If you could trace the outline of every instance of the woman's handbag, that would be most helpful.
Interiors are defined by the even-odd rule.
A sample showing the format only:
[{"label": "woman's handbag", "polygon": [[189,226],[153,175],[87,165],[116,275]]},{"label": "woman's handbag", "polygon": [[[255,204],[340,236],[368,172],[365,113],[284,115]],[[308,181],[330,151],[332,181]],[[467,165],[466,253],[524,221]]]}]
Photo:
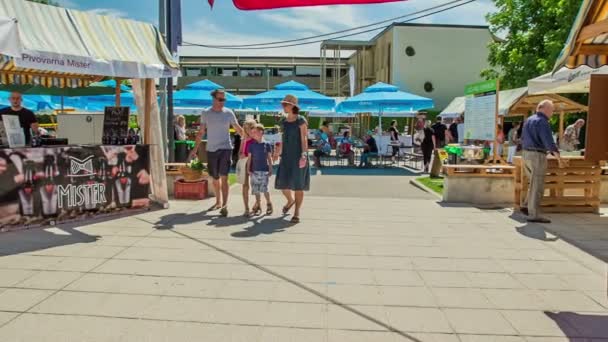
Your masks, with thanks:
[{"label": "woman's handbag", "polygon": [[237,161],[236,167],[237,183],[240,184],[245,184],[247,177],[247,164],[248,158],[242,158]]}]

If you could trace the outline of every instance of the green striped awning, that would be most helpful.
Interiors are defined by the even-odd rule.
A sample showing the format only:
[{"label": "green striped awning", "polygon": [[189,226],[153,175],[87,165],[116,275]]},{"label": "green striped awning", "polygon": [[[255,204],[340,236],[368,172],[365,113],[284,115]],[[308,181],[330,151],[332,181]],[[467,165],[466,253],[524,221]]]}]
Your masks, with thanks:
[{"label": "green striped awning", "polygon": [[18,26],[20,49],[21,53],[17,56],[14,52],[0,51],[0,83],[17,83],[64,87],[81,87],[105,77],[126,78],[158,78],[179,76],[179,67],[165,45],[159,32],[153,25],[141,22],[40,4],[22,0],[1,0],[0,5],[0,17],[15,18]]},{"label": "green striped awning", "polygon": [[608,64],[608,0],[583,0],[578,14],[565,47],[562,51],[558,59],[554,68],[554,73],[563,67],[574,68],[584,65],[594,68],[598,68]]}]

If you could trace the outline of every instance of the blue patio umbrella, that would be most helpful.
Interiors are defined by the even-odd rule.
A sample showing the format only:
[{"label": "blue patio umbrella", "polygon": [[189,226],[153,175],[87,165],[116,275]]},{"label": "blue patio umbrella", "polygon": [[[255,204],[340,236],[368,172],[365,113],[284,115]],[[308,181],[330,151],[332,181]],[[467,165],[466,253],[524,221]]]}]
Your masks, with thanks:
[{"label": "blue patio umbrella", "polygon": [[383,113],[391,113],[392,117],[398,113],[402,113],[409,116],[411,113],[419,110],[433,108],[434,104],[432,99],[427,98],[401,91],[396,86],[379,82],[367,88],[363,92],[342,102],[337,106],[336,111],[340,112],[361,113],[370,113],[379,116],[380,120],[380,128]]},{"label": "blue patio umbrella", "polygon": [[297,97],[300,109],[303,111],[331,111],[335,106],[335,99],[315,92],[309,89],[306,85],[293,81],[289,81],[275,86],[273,90],[267,91],[244,99],[243,104],[243,108],[254,109],[264,111],[276,111],[281,110],[281,100],[287,95],[293,95]]},{"label": "blue patio umbrella", "polygon": [[[50,96],[44,95],[22,95],[22,106],[35,112],[48,109],[55,109],[56,107],[52,101]],[[9,99],[11,92],[0,91],[0,108],[7,107],[11,105]]]},{"label": "blue patio umbrella", "polygon": [[[183,89],[174,93],[173,98],[173,103],[175,107],[200,108],[200,109],[210,107],[212,104],[211,90],[220,89],[224,87],[206,79],[204,80],[190,84]],[[232,94],[226,92],[226,101],[225,106],[229,108],[240,108],[243,100]]]},{"label": "blue patio umbrella", "polygon": [[[52,101],[60,107],[64,107],[73,108],[79,110],[96,111],[98,110],[89,108],[93,102],[98,109],[103,104],[104,106],[115,106],[116,80],[108,80],[104,81],[92,83],[90,87],[66,89],[64,94],[60,96],[52,96]],[[134,101],[130,87],[120,84],[121,100],[121,104],[125,106],[134,106]]]}]

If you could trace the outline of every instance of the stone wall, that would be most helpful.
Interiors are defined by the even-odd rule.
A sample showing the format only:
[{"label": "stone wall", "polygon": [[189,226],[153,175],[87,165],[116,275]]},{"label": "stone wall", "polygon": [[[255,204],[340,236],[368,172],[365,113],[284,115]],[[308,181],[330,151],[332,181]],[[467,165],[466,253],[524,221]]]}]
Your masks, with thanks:
[{"label": "stone wall", "polygon": [[446,176],[444,183],[443,201],[449,203],[464,203],[483,206],[496,206],[513,207],[514,191],[514,179],[511,177],[483,177],[478,175],[474,176],[466,176],[461,175],[454,177]]}]

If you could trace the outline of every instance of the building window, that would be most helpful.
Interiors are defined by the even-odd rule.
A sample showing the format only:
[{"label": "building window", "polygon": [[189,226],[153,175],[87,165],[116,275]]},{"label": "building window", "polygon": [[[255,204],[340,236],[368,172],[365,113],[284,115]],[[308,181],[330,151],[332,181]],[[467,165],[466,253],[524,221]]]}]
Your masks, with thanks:
[{"label": "building window", "polygon": [[228,66],[224,67],[218,67],[217,70],[217,75],[219,76],[230,77],[234,77],[238,76],[238,69],[235,65],[234,67],[230,66],[231,67]]},{"label": "building window", "polygon": [[199,68],[184,68],[184,72],[185,76],[201,76],[201,71],[203,71]]},{"label": "building window", "polygon": [[407,56],[412,57],[416,54],[416,53],[415,49],[411,46],[407,46],[409,47],[406,47],[405,52]]},{"label": "building window", "polygon": [[294,69],[292,68],[272,68],[270,69],[272,77],[293,77],[294,75]]},{"label": "building window", "polygon": [[296,66],[296,76],[310,77],[313,76],[320,76],[321,74],[321,69],[320,67],[312,66]]},{"label": "building window", "polygon": [[263,76],[263,72],[262,69],[250,68],[240,68],[240,76],[243,77],[261,77]]},{"label": "building window", "polygon": [[429,93],[434,91],[434,87],[432,83],[427,81],[428,82],[425,82],[424,86],[424,90]]}]

